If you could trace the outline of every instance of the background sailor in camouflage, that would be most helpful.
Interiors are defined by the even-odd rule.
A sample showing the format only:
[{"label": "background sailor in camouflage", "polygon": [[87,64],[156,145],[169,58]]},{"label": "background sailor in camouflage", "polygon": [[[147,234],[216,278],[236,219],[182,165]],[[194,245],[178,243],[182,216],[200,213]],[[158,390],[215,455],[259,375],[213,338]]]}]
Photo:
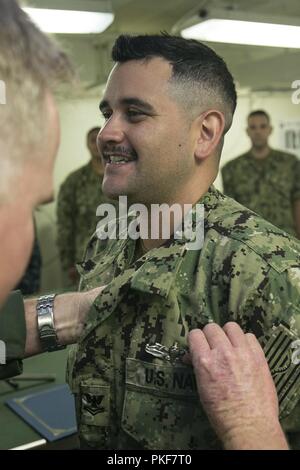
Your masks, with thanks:
[{"label": "background sailor in camouflage", "polygon": [[[217,191],[212,185],[217,174],[224,133],[230,128],[236,97],[234,84],[224,62],[210,49],[200,43],[179,38],[160,36],[124,37],[117,38],[112,57],[117,63],[111,74],[100,106],[106,121],[98,139],[99,148],[106,164],[103,188],[111,197],[126,193],[130,202],[157,203],[191,203],[194,230],[196,222],[197,202],[204,205],[205,238],[202,249],[189,250],[189,239],[171,237],[168,241],[146,239],[142,242],[133,239],[101,240],[95,235],[89,242],[84,261],[77,266],[81,276],[80,289],[85,290],[100,285],[107,285],[91,307],[84,332],[69,360],[67,376],[75,396],[80,440],[83,448],[140,449],[214,449],[222,447],[222,435],[210,424],[204,408],[200,406],[193,369],[184,362],[189,330],[215,322],[222,326],[229,321],[236,321],[245,332],[253,332],[269,350],[273,348],[279,334],[285,335],[276,346],[274,370],[280,375],[280,418],[297,440],[300,424],[295,414],[300,396],[299,383],[300,369],[290,361],[290,345],[300,334],[300,265],[299,246],[295,240],[236,202]],[[277,414],[269,416],[267,411],[261,432],[272,434],[275,427],[281,432]],[[113,157],[122,154],[124,162],[116,164]]]},{"label": "background sailor in camouflage", "polygon": [[257,110],[249,114],[247,132],[252,144],[251,150],[227,163],[222,170],[223,185],[225,194],[235,199],[239,202],[257,213],[275,225],[300,239],[300,162],[295,155],[272,149],[268,146],[268,139],[272,131],[269,115],[264,111]]},{"label": "background sailor in camouflage", "polygon": [[104,169],[99,154],[96,143],[96,139],[100,128],[96,127],[87,132],[87,145],[91,155],[91,159],[87,164],[70,174],[62,185],[59,192],[57,206],[57,229],[58,227],[57,242],[62,266],[63,270],[67,273],[70,280],[74,283],[78,280],[78,276],[75,266],[76,262],[82,259],[85,246],[87,242],[95,230],[97,224],[96,209],[101,203],[108,202],[108,199],[103,195],[101,187]]}]

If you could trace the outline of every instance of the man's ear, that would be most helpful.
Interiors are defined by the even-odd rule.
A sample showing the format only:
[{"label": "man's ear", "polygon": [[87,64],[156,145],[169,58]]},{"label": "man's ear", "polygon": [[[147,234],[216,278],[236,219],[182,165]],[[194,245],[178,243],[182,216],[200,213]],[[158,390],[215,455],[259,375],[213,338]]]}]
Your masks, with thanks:
[{"label": "man's ear", "polygon": [[217,110],[209,110],[202,113],[196,118],[194,122],[196,133],[196,139],[194,155],[199,160],[204,160],[215,152],[216,149],[224,132],[225,120],[223,113]]}]

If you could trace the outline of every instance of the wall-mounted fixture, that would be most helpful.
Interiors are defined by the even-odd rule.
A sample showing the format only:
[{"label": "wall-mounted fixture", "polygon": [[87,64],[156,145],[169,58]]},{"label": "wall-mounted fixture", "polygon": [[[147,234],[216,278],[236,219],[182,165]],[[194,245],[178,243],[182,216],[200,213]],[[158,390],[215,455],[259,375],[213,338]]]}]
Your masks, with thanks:
[{"label": "wall-mounted fixture", "polygon": [[204,41],[237,44],[278,47],[291,48],[300,48],[300,27],[299,19],[291,18],[285,18],[282,16],[264,16],[244,11],[238,11],[234,9],[208,9],[203,8],[192,12],[177,23],[173,29],[179,31],[184,38],[190,38]]},{"label": "wall-mounted fixture", "polygon": [[[34,23],[38,25],[41,30],[48,33],[79,34],[88,34],[92,33],[97,34],[101,33],[107,29],[112,23],[115,18],[110,6],[110,2],[101,1],[97,3],[85,0],[85,2],[79,1],[72,2],[72,9],[64,7],[63,2],[49,2],[49,7],[40,8],[35,5],[23,8],[25,12],[29,15]],[[40,3],[34,2],[38,5]]]}]

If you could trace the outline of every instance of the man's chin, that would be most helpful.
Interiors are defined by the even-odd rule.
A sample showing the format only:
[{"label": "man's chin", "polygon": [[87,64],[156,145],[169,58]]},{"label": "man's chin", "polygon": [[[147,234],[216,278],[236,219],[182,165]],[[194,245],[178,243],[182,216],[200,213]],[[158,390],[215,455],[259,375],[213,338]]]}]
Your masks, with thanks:
[{"label": "man's chin", "polygon": [[102,186],[102,190],[104,195],[108,198],[114,200],[118,200],[120,196],[127,196],[127,192],[123,189],[125,188],[115,188],[111,186],[109,186],[104,183]]},{"label": "man's chin", "polygon": [[264,142],[259,141],[259,142],[254,143],[254,147],[259,150],[265,148],[267,144],[268,143]]},{"label": "man's chin", "polygon": [[119,195],[114,193],[106,192],[103,191],[104,195],[109,199],[113,200],[117,200],[119,199]]}]

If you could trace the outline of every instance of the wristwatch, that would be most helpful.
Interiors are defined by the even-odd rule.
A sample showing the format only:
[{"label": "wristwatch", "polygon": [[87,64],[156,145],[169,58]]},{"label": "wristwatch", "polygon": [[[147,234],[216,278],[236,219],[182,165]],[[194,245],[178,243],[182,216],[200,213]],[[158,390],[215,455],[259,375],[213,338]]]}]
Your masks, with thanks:
[{"label": "wristwatch", "polygon": [[50,352],[55,351],[63,349],[67,346],[64,345],[59,345],[54,323],[54,314],[53,316],[54,300],[56,294],[50,294],[38,298],[36,307],[39,336],[40,341],[43,351],[47,351]]}]

